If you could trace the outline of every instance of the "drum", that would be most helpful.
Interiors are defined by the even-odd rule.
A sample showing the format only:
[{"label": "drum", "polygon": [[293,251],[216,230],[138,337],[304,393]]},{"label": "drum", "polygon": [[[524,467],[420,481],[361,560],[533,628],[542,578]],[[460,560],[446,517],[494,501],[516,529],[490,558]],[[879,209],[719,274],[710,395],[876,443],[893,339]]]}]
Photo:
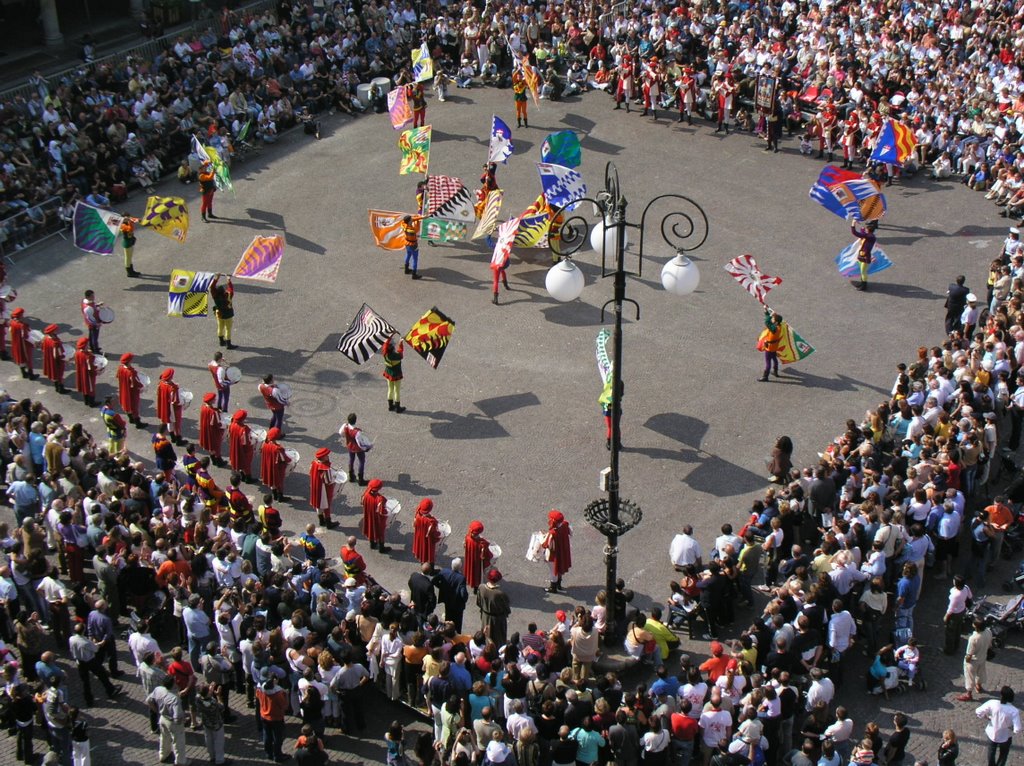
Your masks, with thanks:
[{"label": "drum", "polygon": [[181,407],[183,411],[189,408],[194,398],[194,394],[190,391],[185,390],[181,391],[179,399],[181,403]]},{"label": "drum", "polygon": [[115,312],[108,306],[99,306],[96,312],[97,317],[101,323],[105,324],[112,323],[115,318]]},{"label": "drum", "polygon": [[331,474],[333,479],[333,483],[340,486],[348,482],[348,475],[344,470],[340,469],[332,469]]},{"label": "drum", "polygon": [[63,347],[65,359],[73,362],[76,351],[75,345],[71,343],[64,343]]},{"label": "drum", "polygon": [[289,403],[292,396],[292,391],[289,385],[285,383],[282,383],[277,385],[278,398],[285,403]]},{"label": "drum", "polygon": [[103,373],[107,367],[109,363],[109,361],[106,357],[98,355],[94,355],[94,363],[96,368],[96,372],[97,376]]},{"label": "drum", "polygon": [[221,425],[224,430],[228,429],[230,425],[230,418],[227,413],[223,411],[219,413],[219,418]]},{"label": "drum", "polygon": [[34,329],[29,331],[27,335],[27,339],[30,344],[38,346],[42,341],[44,337],[43,333],[38,330]]},{"label": "drum", "polygon": [[450,536],[452,532],[451,524],[447,521],[439,522],[438,527],[442,540]]},{"label": "drum", "polygon": [[149,376],[143,373],[137,373],[140,382],[143,388],[147,388],[151,384],[151,380]]},{"label": "drum", "polygon": [[242,371],[238,368],[233,366],[227,368],[225,372],[225,378],[229,384],[233,385],[238,383],[242,377]]},{"label": "drum", "polygon": [[0,299],[10,301],[17,299],[17,292],[11,285],[5,284],[0,289]]},{"label": "drum", "polygon": [[267,430],[261,427],[251,428],[251,434],[255,443],[259,443],[265,441],[267,436]]},{"label": "drum", "polygon": [[386,500],[385,508],[389,523],[401,512],[401,506],[400,502],[393,498]]},{"label": "drum", "polygon": [[501,557],[502,553],[501,547],[498,544],[492,543],[488,546],[491,553],[492,562],[496,560]]},{"label": "drum", "polygon": [[358,447],[364,451],[370,451],[373,446],[373,441],[370,437],[366,436],[363,431],[359,431],[356,436],[355,440]]},{"label": "drum", "polygon": [[290,474],[296,468],[301,459],[299,452],[296,450],[288,448],[284,451],[291,462],[287,464],[287,470]]},{"label": "drum", "polygon": [[364,108],[368,108],[371,106],[370,93],[372,86],[370,83],[358,83],[356,89],[356,98]]}]

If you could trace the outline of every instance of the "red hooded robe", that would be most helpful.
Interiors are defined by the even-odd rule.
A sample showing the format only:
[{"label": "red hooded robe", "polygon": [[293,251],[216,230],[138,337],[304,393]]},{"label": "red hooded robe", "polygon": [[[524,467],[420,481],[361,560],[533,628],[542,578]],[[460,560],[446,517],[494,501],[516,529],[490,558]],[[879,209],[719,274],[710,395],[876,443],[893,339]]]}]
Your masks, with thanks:
[{"label": "red hooded robe", "polygon": [[464,572],[468,586],[476,589],[483,581],[483,574],[491,564],[492,556],[488,541],[481,536],[484,529],[482,522],[475,520],[470,523],[465,540]]},{"label": "red hooded robe", "polygon": [[138,417],[142,384],[135,369],[130,365],[134,354],[126,353],[120,358],[121,364],[117,372],[120,405],[126,414],[132,417]]},{"label": "red hooded robe", "polygon": [[215,457],[220,459],[224,430],[220,416],[222,412],[213,405],[216,399],[216,394],[209,392],[204,395],[204,403],[200,409],[199,438],[200,447]]},{"label": "red hooded robe", "polygon": [[76,350],[74,359],[75,365],[76,390],[84,396],[95,396],[96,377],[98,372],[94,356],[88,348],[88,337],[81,337],[76,343]]},{"label": "red hooded robe", "polygon": [[43,369],[44,377],[58,384],[63,380],[65,372],[65,361],[63,344],[56,336],[56,326],[48,326],[42,343]]},{"label": "red hooded robe", "polygon": [[245,422],[247,411],[240,409],[234,413],[229,430],[229,460],[231,468],[246,475],[251,475],[251,467],[255,449],[250,428]]},{"label": "red hooded robe", "polygon": [[370,480],[362,499],[363,516],[362,527],[362,532],[372,544],[378,543],[383,544],[387,525],[386,498],[380,492],[383,486],[383,482],[377,478]]},{"label": "red hooded robe", "polygon": [[281,445],[277,443],[277,439],[281,438],[281,430],[273,427],[268,433],[267,438],[262,447],[261,456],[260,477],[263,484],[279,492],[283,492],[286,467],[290,461]]},{"label": "red hooded robe", "polygon": [[433,503],[431,499],[423,499],[417,508],[413,526],[414,535],[413,542],[413,555],[421,563],[435,563],[436,547],[441,538],[441,534],[438,525],[438,520],[432,515]]},{"label": "red hooded robe", "polygon": [[549,552],[549,560],[553,567],[553,573],[555,577],[560,577],[567,572],[572,566],[570,540],[571,532],[570,527],[563,514],[556,510],[551,510],[548,516],[549,530],[542,546]]},{"label": "red hooded robe", "polygon": [[329,517],[335,489],[330,460],[330,449],[322,448],[315,453],[315,458],[311,464],[310,471],[310,505],[316,512],[324,512]]}]

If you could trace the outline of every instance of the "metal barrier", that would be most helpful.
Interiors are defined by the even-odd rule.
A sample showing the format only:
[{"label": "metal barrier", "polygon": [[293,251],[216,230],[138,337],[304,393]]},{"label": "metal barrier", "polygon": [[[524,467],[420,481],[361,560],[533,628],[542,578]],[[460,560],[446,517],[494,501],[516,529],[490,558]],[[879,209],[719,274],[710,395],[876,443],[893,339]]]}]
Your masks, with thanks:
[{"label": "metal barrier", "polygon": [[0,221],[0,257],[10,258],[12,254],[55,235],[62,234],[71,224],[60,219],[59,212],[62,202],[60,197],[54,196]]}]

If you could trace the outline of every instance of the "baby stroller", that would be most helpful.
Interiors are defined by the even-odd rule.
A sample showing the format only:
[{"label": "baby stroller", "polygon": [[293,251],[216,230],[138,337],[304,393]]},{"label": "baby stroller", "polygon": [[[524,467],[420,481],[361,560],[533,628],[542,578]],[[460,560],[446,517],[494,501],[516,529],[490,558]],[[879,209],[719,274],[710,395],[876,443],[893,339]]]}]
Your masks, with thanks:
[{"label": "baby stroller", "polygon": [[[900,693],[912,688],[918,691],[926,691],[927,683],[922,675],[921,663],[917,660],[914,674],[912,679],[910,669],[906,668],[906,663],[899,662],[896,667],[897,673],[896,679],[897,685],[893,690]],[[897,656],[906,648],[913,637],[907,628],[899,628],[894,631],[894,643],[898,648],[896,652]]]},{"label": "baby stroller", "polygon": [[991,630],[993,638],[993,647],[1000,648],[1004,647],[1008,631],[1024,629],[1024,595],[1018,595],[1010,598],[1005,604],[1000,604],[987,597],[983,598],[975,604],[969,612],[970,620],[979,619]]}]

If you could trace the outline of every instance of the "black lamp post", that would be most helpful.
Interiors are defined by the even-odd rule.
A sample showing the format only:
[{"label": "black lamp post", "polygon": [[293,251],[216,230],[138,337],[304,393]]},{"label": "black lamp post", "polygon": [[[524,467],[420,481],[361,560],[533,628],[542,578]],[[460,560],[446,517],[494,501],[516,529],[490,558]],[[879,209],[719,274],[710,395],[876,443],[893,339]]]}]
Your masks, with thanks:
[{"label": "black lamp post", "polygon": [[[709,227],[707,217],[702,208],[688,197],[672,193],[656,196],[645,206],[638,225],[626,220],[627,200],[620,190],[617,169],[610,161],[606,166],[603,190],[581,202],[591,202],[602,220],[593,227],[581,213],[571,213],[565,218],[567,208],[563,207],[552,215],[553,222],[564,221],[550,233],[549,246],[558,261],[550,270],[545,281],[548,292],[558,301],[572,301],[579,297],[584,287],[584,277],[571,258],[588,242],[601,253],[601,277],[613,277],[613,298],[601,307],[602,323],[606,307],[612,303],[614,316],[611,364],[611,421],[610,464],[605,481],[606,497],[591,501],[584,510],[585,519],[607,538],[604,550],[609,636],[615,633],[618,538],[641,522],[642,512],[638,505],[620,496],[621,402],[624,393],[622,376],[623,306],[627,301],[635,307],[637,321],[640,317],[639,304],[625,296],[627,276],[642,276],[647,215],[656,203],[671,199],[683,209],[670,211],[661,218],[659,230],[662,238],[676,254],[663,267],[661,277],[664,288],[677,295],[689,295],[699,286],[699,269],[685,254],[700,247],[707,239]],[[625,263],[629,228],[640,230],[636,272],[627,271]]]}]

